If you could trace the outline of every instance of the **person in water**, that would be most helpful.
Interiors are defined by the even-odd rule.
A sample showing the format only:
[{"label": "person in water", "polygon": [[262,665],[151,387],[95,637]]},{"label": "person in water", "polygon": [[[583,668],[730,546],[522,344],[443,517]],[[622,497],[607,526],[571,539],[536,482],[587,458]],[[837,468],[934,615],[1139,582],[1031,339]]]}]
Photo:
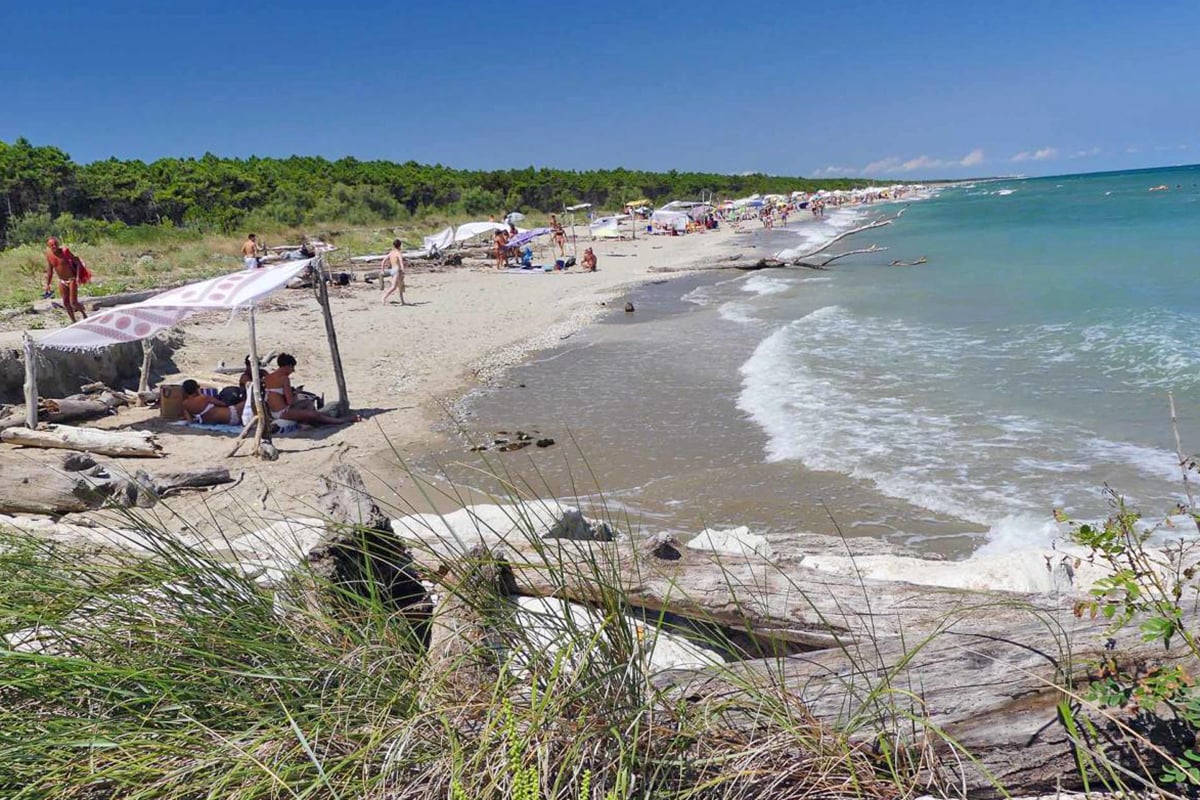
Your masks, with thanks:
[{"label": "person in water", "polygon": [[294,356],[282,352],[276,359],[278,367],[263,378],[263,384],[267,407],[273,419],[285,419],[309,425],[337,425],[361,421],[361,416],[341,418],[328,415],[307,407],[297,405],[290,379],[295,370],[297,362]]},{"label": "person in water", "polygon": [[218,398],[201,393],[198,382],[189,378],[182,383],[183,399],[183,410],[188,421],[199,424],[241,424],[244,401],[236,404],[230,404]]}]

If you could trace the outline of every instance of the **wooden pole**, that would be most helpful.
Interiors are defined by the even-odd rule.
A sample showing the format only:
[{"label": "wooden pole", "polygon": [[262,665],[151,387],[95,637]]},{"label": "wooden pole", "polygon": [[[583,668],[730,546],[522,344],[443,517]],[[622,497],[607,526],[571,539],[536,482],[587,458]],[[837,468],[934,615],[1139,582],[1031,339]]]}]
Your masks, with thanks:
[{"label": "wooden pole", "polygon": [[252,306],[249,313],[249,338],[250,360],[252,380],[252,400],[256,415],[257,421],[255,437],[254,454],[259,455],[259,447],[266,429],[266,422],[267,410],[263,401],[261,372],[258,355],[256,337],[255,311]]},{"label": "wooden pole", "polygon": [[29,429],[36,429],[38,416],[38,398],[36,364],[36,347],[34,341],[28,332],[24,332],[22,340],[25,363],[25,375],[24,392],[26,407],[26,422]]},{"label": "wooden pole", "polygon": [[143,358],[139,380],[137,406],[146,406],[146,401],[144,394],[149,391],[149,377],[153,354],[152,340],[150,338],[142,339]]},{"label": "wooden pole", "polygon": [[318,301],[321,307],[335,375],[336,386],[338,392],[337,413],[333,416],[342,416],[349,412],[349,405],[347,389],[330,304],[327,285],[325,280],[323,256],[318,256],[310,267],[314,274],[314,283]]}]

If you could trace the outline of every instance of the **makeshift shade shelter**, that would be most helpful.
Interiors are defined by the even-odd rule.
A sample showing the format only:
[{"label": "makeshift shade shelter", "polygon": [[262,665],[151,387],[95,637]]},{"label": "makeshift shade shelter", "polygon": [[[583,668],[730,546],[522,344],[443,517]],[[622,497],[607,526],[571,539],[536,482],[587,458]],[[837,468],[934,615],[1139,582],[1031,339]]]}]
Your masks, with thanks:
[{"label": "makeshift shade shelter", "polygon": [[[122,343],[143,340],[178,324],[197,313],[207,311],[249,309],[249,334],[254,397],[256,405],[261,397],[261,378],[259,373],[255,330],[254,307],[262,298],[284,286],[293,278],[309,269],[317,258],[285,262],[258,270],[244,270],[172,289],[140,302],[110,309],[48,334],[35,342],[35,347],[77,351],[100,349]],[[321,296],[337,374],[341,404],[346,402],[343,380],[326,296]],[[36,420],[36,358],[26,358],[26,382],[33,391],[32,403],[27,387],[27,399],[34,424]],[[260,436],[265,424],[265,415],[260,406],[258,415]],[[319,279],[315,282],[323,290],[324,282]]]},{"label": "makeshift shade shelter", "polygon": [[525,215],[516,211],[512,211],[504,217],[505,222],[514,224],[525,219]]},{"label": "makeshift shade shelter", "polygon": [[653,212],[651,216],[651,221],[681,232],[686,231],[690,218],[687,213],[680,211],[675,211],[660,209]]},{"label": "makeshift shade shelter", "polygon": [[435,235],[423,237],[423,247],[427,253],[435,249],[439,251],[444,251],[453,244],[455,240],[453,227],[449,226]]},{"label": "makeshift shade shelter", "polygon": [[489,221],[482,222],[472,222],[461,225],[455,230],[454,243],[461,243],[469,240],[481,235],[493,232],[497,230],[507,230],[507,226],[500,223]]}]

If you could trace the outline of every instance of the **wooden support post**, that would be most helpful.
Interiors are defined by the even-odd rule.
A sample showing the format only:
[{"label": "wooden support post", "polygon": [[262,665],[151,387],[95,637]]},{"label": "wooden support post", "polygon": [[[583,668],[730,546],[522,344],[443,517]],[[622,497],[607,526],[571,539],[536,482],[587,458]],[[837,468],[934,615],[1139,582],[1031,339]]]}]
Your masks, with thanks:
[{"label": "wooden support post", "polygon": [[313,272],[314,284],[319,304],[322,310],[335,378],[338,395],[337,412],[334,416],[343,416],[349,412],[349,404],[346,384],[331,310],[327,284],[325,278],[323,256],[318,256],[309,267]]},{"label": "wooden support post", "polygon": [[37,378],[36,347],[34,341],[28,332],[24,332],[22,339],[25,367],[25,375],[24,392],[26,407],[26,426],[31,429],[36,429],[38,417],[38,399]]},{"label": "wooden support post", "polygon": [[139,379],[137,405],[142,406],[146,405],[145,394],[149,392],[149,383],[150,369],[153,357],[152,339],[148,338],[142,340],[143,357]]},{"label": "wooden support post", "polygon": [[258,455],[261,442],[266,429],[266,422],[267,410],[263,398],[261,372],[258,356],[256,337],[255,316],[255,311],[252,306],[249,313],[249,337],[250,359],[252,379],[252,399],[254,406],[257,420],[254,447],[254,455]]}]

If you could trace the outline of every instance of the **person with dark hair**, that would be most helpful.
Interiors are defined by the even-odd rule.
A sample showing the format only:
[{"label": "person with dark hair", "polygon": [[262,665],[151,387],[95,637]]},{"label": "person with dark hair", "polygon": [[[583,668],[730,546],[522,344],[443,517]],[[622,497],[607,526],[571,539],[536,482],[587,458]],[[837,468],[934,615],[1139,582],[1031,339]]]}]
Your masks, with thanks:
[{"label": "person with dark hair", "polygon": [[404,298],[405,280],[405,265],[402,252],[402,241],[398,238],[394,240],[392,248],[383,261],[383,268],[391,270],[392,280],[391,285],[384,294],[381,302],[386,305],[389,297],[394,293],[399,292],[401,306],[407,305]]},{"label": "person with dark hair", "polygon": [[56,275],[58,279],[59,291],[63,305],[72,323],[76,322],[76,310],[86,320],[87,315],[82,304],[78,300],[78,284],[87,282],[88,276],[83,262],[67,248],[60,245],[58,238],[52,237],[47,240],[47,248],[45,254],[47,265],[44,296],[51,297],[51,280]]},{"label": "person with dark hair", "polygon": [[260,251],[260,247],[255,233],[249,233],[246,240],[243,245],[241,252],[246,269],[256,269],[260,267],[261,263],[259,257]]},{"label": "person with dark hair", "polygon": [[240,424],[244,403],[230,404],[218,398],[201,393],[198,382],[189,378],[182,383],[183,399],[183,409],[189,421],[200,424]]},{"label": "person with dark hair", "polygon": [[564,227],[559,222],[555,214],[550,214],[550,226],[554,243],[558,248],[560,252],[560,256],[565,258],[565,244],[566,240]]},{"label": "person with dark hair", "polygon": [[290,380],[297,364],[295,357],[287,353],[282,353],[276,358],[277,368],[263,378],[263,384],[267,407],[273,419],[285,419],[309,425],[338,425],[362,420],[359,416],[343,418],[334,417],[309,408],[296,406],[296,399]]}]

